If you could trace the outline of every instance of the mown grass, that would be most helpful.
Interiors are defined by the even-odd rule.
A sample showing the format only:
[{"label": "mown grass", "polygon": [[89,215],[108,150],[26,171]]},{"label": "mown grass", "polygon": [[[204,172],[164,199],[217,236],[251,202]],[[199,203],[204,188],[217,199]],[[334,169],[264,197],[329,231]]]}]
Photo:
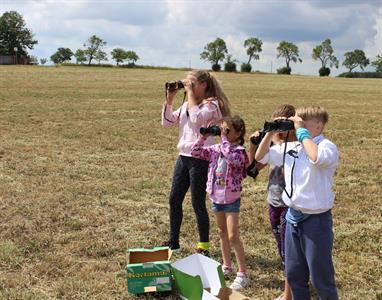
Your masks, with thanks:
[{"label": "mown grass", "polygon": [[[165,129],[160,126],[160,112],[164,97],[164,81],[182,78],[185,71],[100,68],[2,66],[0,70],[0,180],[0,298],[15,299],[131,299],[127,292],[124,274],[128,248],[158,245],[166,237],[168,228],[167,199],[176,155],[177,129]],[[381,242],[382,219],[381,184],[382,139],[381,134],[382,112],[382,85],[379,79],[318,78],[314,77],[215,73],[232,102],[233,111],[244,118],[249,132],[260,127],[276,106],[282,103],[290,103],[296,106],[314,104],[325,106],[331,114],[325,135],[337,143],[341,152],[341,164],[336,174],[336,203],[333,210],[335,237],[334,256],[340,299],[382,299]],[[253,285],[244,294],[259,299],[272,299],[280,294],[283,277],[274,241],[269,227],[265,197],[266,171],[257,180],[245,179],[240,226]],[[174,256],[174,260],[192,253],[197,237],[195,221],[188,194],[184,204],[184,219],[181,236],[182,252]],[[212,258],[220,260],[216,225],[211,217]]]}]

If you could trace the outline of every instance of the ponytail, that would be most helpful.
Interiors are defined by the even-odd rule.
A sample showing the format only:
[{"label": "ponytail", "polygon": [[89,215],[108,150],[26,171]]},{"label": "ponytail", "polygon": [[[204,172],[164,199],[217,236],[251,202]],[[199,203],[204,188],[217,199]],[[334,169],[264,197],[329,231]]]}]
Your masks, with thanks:
[{"label": "ponytail", "polygon": [[207,71],[201,70],[196,70],[198,71],[193,71],[189,73],[190,75],[195,76],[198,81],[201,82],[206,82],[207,86],[205,91],[207,99],[208,98],[212,97],[217,99],[219,106],[219,108],[221,112],[223,117],[230,116],[231,116],[230,104],[228,99],[221,87],[220,84],[216,78]]},{"label": "ponytail", "polygon": [[[219,107],[223,117],[230,116],[231,116],[230,104],[228,99],[217,80],[214,76],[210,75],[210,80],[211,86],[210,88],[212,92],[210,97],[216,97],[219,104]],[[208,95],[208,90],[207,93]]]}]

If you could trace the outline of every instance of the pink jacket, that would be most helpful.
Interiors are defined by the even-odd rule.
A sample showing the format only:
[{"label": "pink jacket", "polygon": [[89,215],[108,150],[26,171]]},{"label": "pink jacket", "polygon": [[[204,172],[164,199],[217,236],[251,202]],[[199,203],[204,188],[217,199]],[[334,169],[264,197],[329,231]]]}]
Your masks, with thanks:
[{"label": "pink jacket", "polygon": [[219,157],[222,152],[227,161],[227,168],[225,182],[226,180],[225,200],[221,204],[228,204],[232,203],[239,198],[242,188],[241,182],[246,176],[246,167],[248,163],[248,158],[244,147],[236,144],[229,143],[223,135],[221,144],[215,144],[211,146],[204,146],[204,141],[203,137],[199,138],[192,146],[191,151],[192,156],[209,161],[209,165],[207,187],[206,191],[209,195],[213,194],[213,190],[216,170]]},{"label": "pink jacket", "polygon": [[[222,116],[218,103],[215,99],[214,101],[208,101],[188,109],[188,102],[186,102],[173,113],[173,106],[164,104],[162,112],[162,126],[169,127],[179,124],[179,141],[177,146],[180,155],[191,156],[191,145],[201,136],[199,131],[201,127],[206,127],[210,124],[216,124],[221,120]],[[209,137],[206,141],[205,145],[211,145],[215,142],[213,137]]]}]

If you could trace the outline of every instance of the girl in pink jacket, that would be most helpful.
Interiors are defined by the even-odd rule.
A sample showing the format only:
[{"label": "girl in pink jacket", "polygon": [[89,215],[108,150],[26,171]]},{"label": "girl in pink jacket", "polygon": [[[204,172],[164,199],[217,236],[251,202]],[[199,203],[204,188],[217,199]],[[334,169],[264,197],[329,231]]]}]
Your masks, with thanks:
[{"label": "girl in pink jacket", "polygon": [[[166,95],[166,101],[163,107],[162,114],[162,125],[166,127],[179,126],[179,141],[177,146],[179,153],[174,170],[171,190],[169,200],[169,204],[170,230],[168,239],[161,244],[164,246],[168,246],[173,250],[178,250],[180,247],[179,238],[181,225],[183,217],[182,203],[188,190],[191,187],[191,200],[193,208],[195,212],[199,235],[199,241],[196,247],[197,252],[209,256],[209,219],[205,201],[208,164],[205,160],[192,157],[191,152],[191,146],[200,136],[200,128],[219,123],[223,116],[230,115],[229,102],[215,77],[207,71],[201,70],[189,72],[187,77],[181,81],[186,93],[184,102],[177,110],[173,111],[173,102],[177,93],[178,89],[168,89]],[[213,137],[209,137],[206,142],[207,145],[212,145],[214,141]]]},{"label": "girl in pink jacket", "polygon": [[207,186],[207,192],[212,202],[212,210],[215,214],[220,236],[220,242],[222,254],[224,275],[227,276],[232,272],[231,257],[230,253],[231,245],[234,249],[238,266],[237,276],[231,286],[232,289],[241,289],[247,287],[250,282],[248,274],[246,270],[244,249],[241,241],[239,237],[239,227],[240,195],[242,188],[242,181],[246,175],[246,167],[248,163],[248,158],[245,149],[242,145],[244,144],[245,126],[244,122],[239,116],[224,118],[221,127],[221,143],[210,146],[204,146],[205,142],[208,137],[208,133],[204,135],[194,143],[191,149],[191,154],[195,157],[209,161],[209,166]]}]

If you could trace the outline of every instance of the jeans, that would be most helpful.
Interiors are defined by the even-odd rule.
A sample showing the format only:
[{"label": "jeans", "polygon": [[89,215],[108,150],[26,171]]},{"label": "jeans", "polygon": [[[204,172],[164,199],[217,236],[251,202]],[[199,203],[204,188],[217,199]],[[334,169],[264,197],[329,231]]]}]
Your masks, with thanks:
[{"label": "jeans", "polygon": [[294,300],[307,300],[311,299],[308,282],[310,277],[317,291],[320,300],[338,300],[332,256],[333,241],[332,222],[332,217],[330,210],[320,214],[312,214],[305,220],[299,223],[293,225],[287,221],[285,237],[285,263],[287,280],[291,287]]},{"label": "jeans", "polygon": [[217,212],[234,213],[239,213],[240,211],[240,209],[241,199],[239,198],[232,203],[228,204],[224,204],[212,203],[212,204],[211,208],[213,212]]}]

